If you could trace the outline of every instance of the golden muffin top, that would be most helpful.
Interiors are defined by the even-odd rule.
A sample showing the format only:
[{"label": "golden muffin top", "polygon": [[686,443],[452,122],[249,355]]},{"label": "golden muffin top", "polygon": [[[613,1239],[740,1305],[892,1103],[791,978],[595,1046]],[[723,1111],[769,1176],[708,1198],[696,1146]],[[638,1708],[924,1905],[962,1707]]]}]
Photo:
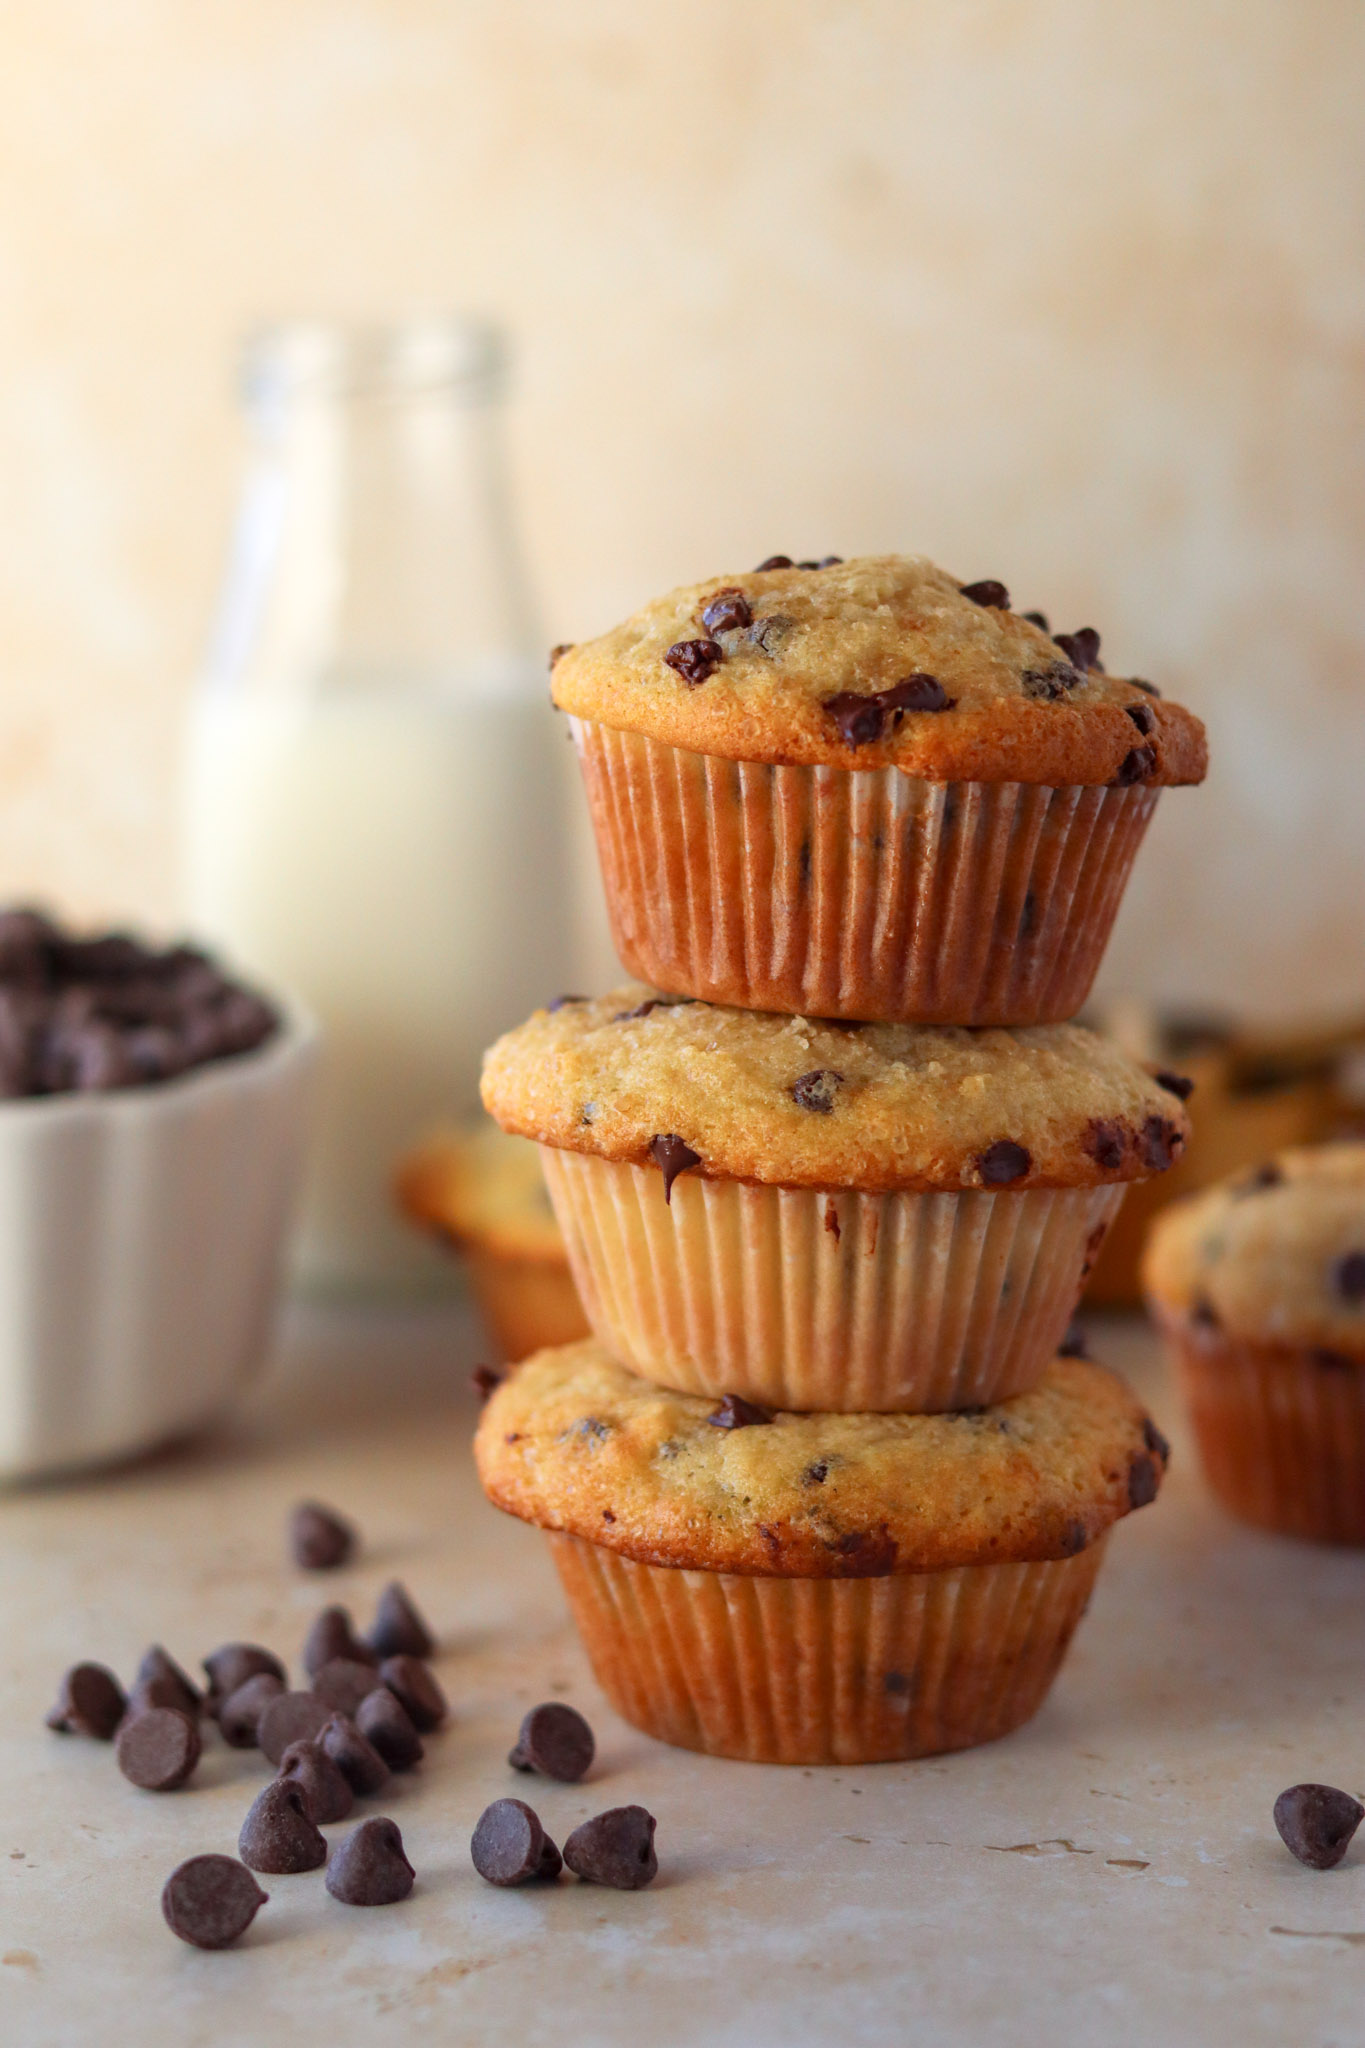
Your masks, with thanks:
[{"label": "golden muffin top", "polygon": [[1043,1025],[1013,1030],[830,1022],[662,997],[637,983],[596,999],[566,998],[504,1036],[485,1054],[482,1089],[485,1106],[505,1129],[556,1147],[661,1169],[670,1190],[677,1171],[791,1187],[852,1188],[874,1192],[1089,1186],[1144,1178],[1171,1165],[1187,1143],[1188,1121],[1180,1095],[1151,1077],[1113,1043],[1078,1025]]},{"label": "golden muffin top", "polygon": [[1265,1165],[1237,1175],[1172,1205],[1155,1221],[1144,1260],[1143,1281],[1154,1302],[1207,1328],[1250,1341],[1313,1347],[1365,1364],[1365,1142],[1287,1149]]},{"label": "golden muffin top", "polygon": [[662,596],[608,633],[552,656],[554,702],[571,714],[706,754],[747,761],[895,768],[928,779],[1075,785],[1198,783],[1207,771],[1204,727],[1193,714],[1166,700],[1151,683],[1108,676],[1099,663],[1099,636],[1091,627],[1057,635],[1011,608],[1003,586],[991,580],[965,585],[921,557],[890,555],[794,564],[780,556],[748,573],[717,576]]},{"label": "golden muffin top", "polygon": [[645,1563],[762,1576],[863,1577],[1002,1562],[1057,1559],[1074,1554],[1155,1495],[1166,1467],[1167,1446],[1135,1397],[1115,1374],[1081,1359],[1058,1358],[1034,1391],[987,1409],[935,1415],[772,1413],[732,1399],[722,1403],[656,1388],[619,1366],[594,1338],[531,1356],[490,1397],[475,1437],[475,1457],[484,1489],[497,1507],[546,1529],[566,1531]]}]

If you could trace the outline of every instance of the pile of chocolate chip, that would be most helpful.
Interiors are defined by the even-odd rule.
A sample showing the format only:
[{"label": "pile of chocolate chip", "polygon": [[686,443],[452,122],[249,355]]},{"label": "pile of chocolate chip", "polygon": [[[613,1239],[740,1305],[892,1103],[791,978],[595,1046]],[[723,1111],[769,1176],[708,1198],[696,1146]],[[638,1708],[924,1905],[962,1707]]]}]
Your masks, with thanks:
[{"label": "pile of chocolate chip", "polygon": [[124,933],[77,938],[35,909],[0,910],[0,1098],[111,1090],[167,1080],[200,1066],[252,1050],[279,1030],[279,1014],[255,992],[228,979],[205,953],[188,944],[157,950]]},{"label": "pile of chocolate chip", "polygon": [[[444,1694],[428,1663],[436,1640],[405,1588],[393,1581],[382,1592],[373,1623],[362,1638],[343,1606],[324,1606],[309,1630],[301,1655],[308,1685],[291,1690],[284,1662],[266,1647],[242,1642],[225,1643],[203,1660],[207,1683],[201,1690],[160,1644],[145,1652],[130,1693],[104,1665],[81,1662],[65,1673],[49,1728],[113,1743],[117,1765],[128,1781],[148,1791],[173,1792],[188,1784],[202,1755],[206,1722],[233,1748],[259,1750],[277,1774],[254,1800],[240,1828],[237,1859],[216,1852],[195,1856],[172,1871],[162,1893],[162,1912],[173,1933],[198,1948],[225,1948],[242,1936],[267,1898],[252,1873],[294,1874],[326,1866],[325,1887],[337,1899],[354,1906],[388,1905],[408,1897],[416,1879],[396,1823],[385,1815],[366,1818],[330,1852],[321,1827],[348,1818],[357,1800],[381,1794],[392,1773],[411,1770],[424,1758],[423,1737],[439,1729],[449,1714]],[[654,1818],[637,1805],[604,1811],[572,1832],[560,1852],[524,1801],[499,1798],[480,1817],[470,1848],[475,1867],[488,1882],[503,1887],[556,1879],[564,1866],[588,1882],[634,1891],[655,1876]],[[508,1761],[513,1768],[570,1783],[583,1779],[595,1756],[595,1739],[585,1718],[563,1702],[545,1702],[527,1713]],[[306,1570],[329,1570],[347,1562],[355,1551],[355,1529],[332,1510],[311,1501],[294,1509],[290,1530],[293,1561]]]}]

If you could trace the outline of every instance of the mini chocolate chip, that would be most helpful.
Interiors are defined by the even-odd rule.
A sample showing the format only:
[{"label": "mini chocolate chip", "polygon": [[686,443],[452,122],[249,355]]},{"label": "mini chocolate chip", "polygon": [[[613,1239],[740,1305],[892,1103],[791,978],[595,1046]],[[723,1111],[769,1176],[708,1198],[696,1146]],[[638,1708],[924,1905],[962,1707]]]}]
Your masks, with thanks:
[{"label": "mini chocolate chip", "polygon": [[563,1007],[585,1003],[590,999],[586,996],[574,994],[560,994],[554,998],[546,1005],[547,1013],[554,1014]]},{"label": "mini chocolate chip", "polygon": [[605,1811],[576,1827],[564,1844],[563,1859],[568,1868],[585,1881],[624,1890],[637,1890],[649,1884],[658,1872],[654,1842],[656,1819],[637,1804]]},{"label": "mini chocolate chip", "polygon": [[1281,1168],[1275,1162],[1267,1162],[1257,1168],[1234,1192],[1239,1198],[1283,1184],[1285,1177]]},{"label": "mini chocolate chip", "polygon": [[1216,1309],[1207,1296],[1201,1294],[1194,1297],[1191,1303],[1189,1313],[1190,1321],[1195,1325],[1210,1329],[1217,1329],[1221,1327],[1221,1320]]},{"label": "mini chocolate chip", "polygon": [[278,1766],[286,1748],[295,1741],[316,1738],[334,1710],[311,1692],[284,1691],[267,1701],[259,1716],[257,1724],[257,1744],[269,1762]]},{"label": "mini chocolate chip", "polygon": [[789,568],[795,565],[789,556],[779,554],[768,557],[758,565],[754,573],[763,573],[774,570]]},{"label": "mini chocolate chip", "polygon": [[189,1778],[203,1753],[197,1718],[173,1707],[151,1707],[123,1722],[116,1741],[116,1760],[123,1777],[143,1789],[163,1792],[180,1788]]},{"label": "mini chocolate chip", "polygon": [[649,998],[632,1008],[615,1013],[611,1021],[616,1022],[632,1021],[645,1018],[660,1006],[666,1006],[661,998]]},{"label": "mini chocolate chip", "polygon": [[1139,1136],[1139,1154],[1143,1164],[1153,1172],[1166,1171],[1183,1148],[1183,1138],[1177,1126],[1158,1116],[1146,1118]]},{"label": "mini chocolate chip", "polygon": [[47,1716],[46,1725],[55,1732],[72,1733],[103,1741],[112,1741],[127,1709],[127,1700],[115,1675],[102,1665],[87,1662],[71,1667],[62,1678],[56,1703]]},{"label": "mini chocolate chip", "polygon": [[750,629],[749,639],[764,655],[775,659],[782,643],[794,628],[796,621],[788,616],[780,614],[770,614],[756,619]]},{"label": "mini chocolate chip", "polygon": [[881,740],[888,730],[895,732],[906,712],[941,712],[953,708],[956,700],[949,698],[937,678],[924,672],[916,672],[881,691],[870,693],[842,692],[823,701],[823,707],[833,718],[840,735],[851,749]]},{"label": "mini chocolate chip", "polygon": [[703,611],[702,619],[708,633],[714,636],[720,632],[747,629],[752,623],[753,615],[748,600],[738,587],[727,587],[714,594]]},{"label": "mini chocolate chip", "polygon": [[359,1907],[375,1907],[398,1902],[410,1895],[415,1881],[415,1870],[405,1856],[401,1833],[394,1821],[386,1817],[367,1818],[335,1847],[324,1880],[327,1891],[342,1902]]},{"label": "mini chocolate chip", "polygon": [[678,1176],[701,1163],[701,1156],[676,1134],[655,1134],[648,1148],[650,1157],[663,1173],[665,1200],[671,1206],[671,1194],[673,1185]]},{"label": "mini chocolate chip", "polygon": [[1163,1469],[1170,1463],[1170,1447],[1167,1440],[1149,1416],[1143,1418],[1143,1437],[1147,1450],[1160,1459]]},{"label": "mini chocolate chip", "polygon": [[724,659],[724,650],[718,642],[709,638],[696,638],[677,642],[670,646],[663,658],[666,664],[675,670],[687,687],[694,688],[704,683]]},{"label": "mini chocolate chip", "polygon": [[378,1753],[391,1770],[402,1771],[412,1768],[423,1758],[424,1751],[420,1736],[405,1708],[386,1686],[379,1686],[360,1703],[354,1718],[356,1727]]},{"label": "mini chocolate chip", "polygon": [[321,1610],[310,1627],[302,1653],[303,1664],[310,1677],[320,1671],[324,1665],[337,1659],[348,1659],[362,1664],[377,1665],[378,1657],[355,1633],[349,1611],[345,1607],[333,1605]]},{"label": "mini chocolate chip", "polygon": [[1156,721],[1153,713],[1147,705],[1130,705],[1125,707],[1127,714],[1139,731],[1145,735],[1150,735],[1156,730]]},{"label": "mini chocolate chip", "polygon": [[552,1880],[558,1877],[563,1864],[557,1847],[544,1832],[538,1816],[525,1802],[511,1798],[496,1800],[482,1812],[471,1839],[471,1857],[477,1871],[488,1883],[504,1888],[515,1887],[537,1879]]},{"label": "mini chocolate chip", "polygon": [[801,570],[814,571],[821,567],[820,560],[813,558],[798,560],[794,566]]},{"label": "mini chocolate chip", "polygon": [[273,1674],[284,1686],[287,1675],[282,1661],[271,1652],[255,1644],[234,1642],[222,1646],[201,1661],[209,1680],[206,1710],[215,1716],[221,1702],[241,1687],[250,1678],[261,1672]]},{"label": "mini chocolate chip", "polygon": [[844,559],[836,554],[831,554],[819,560],[815,565],[819,569],[842,565]]},{"label": "mini chocolate chip", "polygon": [[817,1113],[829,1113],[833,1110],[836,1092],[844,1077],[842,1073],[831,1069],[816,1069],[802,1075],[792,1084],[789,1092],[798,1106]]},{"label": "mini chocolate chip", "polygon": [[1009,610],[1009,592],[1002,582],[991,579],[983,579],[960,587],[960,594],[981,607]]},{"label": "mini chocolate chip", "polygon": [[829,1466],[827,1460],[817,1460],[805,1468],[801,1475],[802,1485],[822,1485],[828,1476]]},{"label": "mini chocolate chip", "polygon": [[190,1858],[175,1869],[165,1883],[161,1896],[162,1913],[169,1928],[182,1941],[208,1951],[226,1948],[240,1938],[268,1897],[242,1863],[223,1854],[206,1854]]},{"label": "mini chocolate chip", "polygon": [[181,1711],[197,1717],[203,1706],[203,1696],[186,1673],[160,1644],[151,1646],[145,1653],[137,1670],[134,1691],[145,1695],[149,1704],[177,1707]]},{"label": "mini chocolate chip", "polygon": [[241,1859],[250,1869],[275,1874],[292,1874],[314,1869],[326,1862],[327,1843],[308,1814],[300,1786],[288,1781],[274,1780],[261,1791],[250,1808],[240,1830],[238,1846]]},{"label": "mini chocolate chip", "polygon": [[288,1745],[280,1760],[276,1781],[295,1784],[302,1794],[306,1811],[316,1825],[321,1826],[340,1821],[348,1816],[354,1805],[354,1789],[333,1758],[328,1755],[317,1740],[302,1740]]},{"label": "mini chocolate chip", "polygon": [[574,643],[557,643],[549,652],[548,665],[551,672],[562,657],[572,650]]},{"label": "mini chocolate chip", "polygon": [[1346,1301],[1352,1303],[1365,1301],[1365,1250],[1352,1250],[1336,1260],[1332,1268],[1332,1284],[1337,1294]]},{"label": "mini chocolate chip", "polygon": [[509,1764],[520,1771],[537,1772],[561,1782],[572,1783],[583,1779],[595,1758],[595,1739],[589,1723],[576,1709],[564,1702],[545,1702],[531,1709],[522,1720],[516,1744],[508,1755]]},{"label": "mini chocolate chip", "polygon": [[1051,665],[1047,670],[1029,669],[1021,673],[1021,684],[1027,697],[1039,701],[1061,701],[1067,699],[1073,689],[1080,686],[1084,680],[1082,674],[1070,664],[1058,662]]},{"label": "mini chocolate chip", "polygon": [[470,1376],[470,1384],[479,1395],[481,1402],[485,1402],[502,1382],[504,1375],[487,1366],[478,1366]]},{"label": "mini chocolate chip", "polygon": [[234,1748],[248,1749],[257,1747],[260,1719],[267,1705],[284,1691],[283,1683],[271,1672],[256,1673],[219,1704],[217,1719],[220,1731],[225,1741]]},{"label": "mini chocolate chip", "polygon": [[1134,677],[1128,679],[1132,686],[1138,688],[1153,698],[1160,699],[1162,694],[1159,688],[1149,681]]},{"label": "mini chocolate chip", "polygon": [[1196,1084],[1193,1079],[1167,1070],[1159,1070],[1152,1076],[1158,1086],[1183,1101],[1188,1100],[1194,1091]]},{"label": "mini chocolate chip", "polygon": [[1113,786],[1126,787],[1142,782],[1156,767],[1156,752],[1151,746],[1143,746],[1129,751],[1120,763],[1113,780]]},{"label": "mini chocolate chip", "polygon": [[1073,634],[1060,633],[1052,636],[1054,643],[1062,649],[1072,663],[1081,671],[1096,670],[1102,672],[1102,666],[1099,660],[1100,636],[1096,628],[1082,627]]},{"label": "mini chocolate chip", "polygon": [[1130,1509],[1135,1510],[1150,1503],[1156,1496],[1159,1480],[1157,1465],[1152,1456],[1145,1452],[1136,1455],[1130,1465],[1128,1479],[1128,1502]]},{"label": "mini chocolate chip", "polygon": [[1025,1147],[1014,1141],[1003,1139],[994,1142],[977,1156],[976,1164],[985,1186],[1001,1186],[1013,1183],[1027,1176],[1032,1166],[1031,1154]]},{"label": "mini chocolate chip", "polygon": [[448,1715],[448,1704],[439,1683],[425,1662],[412,1654],[400,1653],[385,1659],[380,1666],[380,1679],[398,1701],[419,1733],[428,1733],[439,1727]]},{"label": "mini chocolate chip", "polygon": [[375,1687],[377,1682],[375,1665],[344,1657],[331,1659],[312,1676],[310,1689],[317,1698],[324,1702],[329,1711],[353,1716],[362,1701]]},{"label": "mini chocolate chip", "polygon": [[337,1766],[357,1796],[371,1796],[381,1790],[388,1781],[390,1774],[388,1765],[351,1718],[340,1714],[332,1714],[316,1739],[325,1753]]},{"label": "mini chocolate chip", "polygon": [[1077,1518],[1069,1518],[1065,1524],[1062,1533],[1063,1554],[1068,1557],[1076,1555],[1085,1548],[1088,1538],[1085,1524]]},{"label": "mini chocolate chip", "polygon": [[1083,1141],[1084,1148],[1102,1169],[1115,1172],[1123,1163],[1128,1133],[1125,1125],[1119,1119],[1091,1119]]},{"label": "mini chocolate chip", "polygon": [[1335,1787],[1305,1782],[1287,1789],[1277,1797],[1272,1811],[1276,1827],[1287,1848],[1301,1863],[1319,1870],[1331,1869],[1340,1863],[1365,1813],[1365,1807],[1351,1795]]},{"label": "mini chocolate chip", "polygon": [[330,1570],[347,1563],[355,1552],[356,1532],[352,1526],[332,1510],[316,1502],[302,1502],[293,1509],[289,1525],[290,1545],[294,1562],[301,1568],[309,1570]]},{"label": "mini chocolate chip", "polygon": [[1085,1334],[1079,1323],[1073,1321],[1066,1330],[1058,1346],[1058,1356],[1083,1360],[1089,1358],[1090,1354]]},{"label": "mini chocolate chip", "polygon": [[436,1639],[404,1587],[399,1582],[390,1582],[380,1595],[374,1623],[366,1634],[369,1645],[381,1658],[401,1654],[430,1658],[436,1648]]},{"label": "mini chocolate chip", "polygon": [[753,1403],[739,1396],[727,1394],[716,1409],[708,1415],[707,1420],[711,1425],[728,1431],[747,1427],[770,1424],[773,1420],[773,1411],[759,1404]]},{"label": "mini chocolate chip", "polygon": [[1023,612],[1022,617],[1045,632],[1050,635],[1050,628],[1047,615],[1037,610],[1031,610]]}]

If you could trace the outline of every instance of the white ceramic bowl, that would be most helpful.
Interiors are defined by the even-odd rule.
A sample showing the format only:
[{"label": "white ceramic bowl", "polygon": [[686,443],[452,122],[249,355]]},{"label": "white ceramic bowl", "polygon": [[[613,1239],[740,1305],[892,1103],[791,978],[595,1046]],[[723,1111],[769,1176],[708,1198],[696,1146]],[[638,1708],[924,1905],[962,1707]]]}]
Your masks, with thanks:
[{"label": "white ceramic bowl", "polygon": [[224,1409],[260,1364],[269,1331],[302,1152],[316,1032],[309,1020],[294,1016],[262,1047],[145,1088],[0,1102],[0,1478],[27,1477],[127,1456],[189,1431]]}]

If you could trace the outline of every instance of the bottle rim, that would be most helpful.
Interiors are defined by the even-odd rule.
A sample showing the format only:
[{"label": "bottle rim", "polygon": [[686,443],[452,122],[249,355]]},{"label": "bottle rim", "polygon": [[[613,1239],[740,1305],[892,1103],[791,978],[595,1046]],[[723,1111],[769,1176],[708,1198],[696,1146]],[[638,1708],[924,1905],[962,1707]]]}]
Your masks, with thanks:
[{"label": "bottle rim", "polygon": [[248,410],[270,412],[282,401],[305,394],[330,397],[397,396],[440,388],[472,401],[496,397],[503,385],[510,355],[504,331],[493,322],[471,317],[438,315],[381,323],[353,323],[315,319],[284,320],[263,325],[245,336],[240,355],[239,390]]}]

